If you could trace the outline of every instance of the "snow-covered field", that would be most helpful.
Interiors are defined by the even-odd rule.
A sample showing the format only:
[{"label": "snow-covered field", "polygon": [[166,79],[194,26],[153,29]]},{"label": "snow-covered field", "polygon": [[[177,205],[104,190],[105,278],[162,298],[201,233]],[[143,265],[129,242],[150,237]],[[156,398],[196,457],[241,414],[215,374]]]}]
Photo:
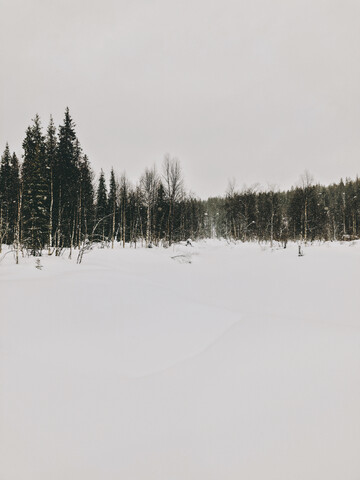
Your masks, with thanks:
[{"label": "snow-covered field", "polygon": [[304,257],[298,257],[296,244],[274,250],[257,245],[208,241],[191,247],[179,246],[169,249],[96,249],[85,256],[82,265],[66,258],[41,257],[42,269],[37,269],[34,258],[21,259],[19,267],[8,254],[0,264],[0,480],[7,480],[320,480],[358,480],[360,476],[360,305],[359,297],[360,243],[314,245],[306,247]]}]

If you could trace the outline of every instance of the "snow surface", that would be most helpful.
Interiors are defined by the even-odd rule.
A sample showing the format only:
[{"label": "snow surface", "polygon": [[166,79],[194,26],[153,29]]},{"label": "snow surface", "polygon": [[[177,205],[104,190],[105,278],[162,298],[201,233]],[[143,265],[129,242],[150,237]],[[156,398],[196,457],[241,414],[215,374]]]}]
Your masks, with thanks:
[{"label": "snow surface", "polygon": [[358,480],[360,475],[360,351],[359,279],[360,243],[320,244],[304,247],[305,257],[298,257],[296,244],[272,250],[267,246],[209,241],[191,247],[179,246],[168,249],[96,249],[85,256],[81,265],[67,258],[41,257],[42,269],[37,269],[35,258],[22,259],[17,267],[9,254],[0,262],[0,480],[116,480],[276,480]]}]

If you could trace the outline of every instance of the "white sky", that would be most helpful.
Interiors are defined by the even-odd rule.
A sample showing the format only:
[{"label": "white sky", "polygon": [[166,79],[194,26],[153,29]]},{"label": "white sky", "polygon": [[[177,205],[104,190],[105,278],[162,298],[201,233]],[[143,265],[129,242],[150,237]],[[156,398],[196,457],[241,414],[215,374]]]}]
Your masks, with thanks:
[{"label": "white sky", "polygon": [[131,0],[0,0],[0,148],[2,152],[8,140],[11,149],[19,153],[26,128],[37,112],[46,126],[51,112],[58,126],[67,105],[77,125],[78,137],[96,172],[102,167],[108,172],[112,166],[120,173],[125,170],[134,182],[146,167],[156,162],[159,167],[166,152],[181,159],[187,187],[202,197],[224,193],[229,179],[235,177],[239,186],[256,182],[287,187],[295,183],[306,168],[322,183],[338,181],[340,177],[355,176],[360,170],[360,2],[356,0]]}]

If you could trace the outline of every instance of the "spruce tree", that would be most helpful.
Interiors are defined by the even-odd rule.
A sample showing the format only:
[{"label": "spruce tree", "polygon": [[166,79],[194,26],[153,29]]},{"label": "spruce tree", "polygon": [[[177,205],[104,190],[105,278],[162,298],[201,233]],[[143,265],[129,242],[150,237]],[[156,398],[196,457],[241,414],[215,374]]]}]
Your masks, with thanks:
[{"label": "spruce tree", "polygon": [[129,193],[131,189],[127,178],[125,172],[121,177],[120,181],[119,192],[119,199],[120,203],[119,214],[119,226],[120,238],[124,249],[127,240],[129,239],[130,223],[130,210],[131,212]]},{"label": "spruce tree", "polygon": [[80,161],[79,167],[80,175],[80,189],[79,202],[80,206],[79,231],[79,243],[87,240],[90,235],[91,235],[94,224],[94,198],[93,175],[88,158],[85,154]]},{"label": "spruce tree", "polygon": [[56,129],[53,120],[52,116],[50,116],[50,121],[48,126],[47,133],[45,141],[46,163],[47,177],[47,181],[49,189],[48,208],[49,215],[48,234],[48,243],[49,253],[52,246],[53,246],[54,224],[54,172],[56,163],[57,155],[57,144]]},{"label": "spruce tree", "polygon": [[11,156],[9,146],[7,143],[4,152],[1,158],[0,171],[0,252],[1,250],[1,243],[9,243],[10,232],[11,228],[11,183],[10,179],[11,171]]},{"label": "spruce tree", "polygon": [[75,125],[67,108],[65,112],[64,123],[59,127],[58,144],[55,172],[56,181],[55,186],[55,206],[57,221],[57,237],[56,241],[57,247],[64,246],[72,246],[76,227],[77,204],[79,181],[79,170],[78,166],[79,159],[77,141],[75,130]]},{"label": "spruce tree", "polygon": [[9,200],[9,216],[11,228],[11,236],[10,243],[14,242],[17,233],[20,233],[19,230],[21,198],[20,179],[20,168],[18,159],[15,153],[12,154],[10,166],[9,191],[10,195]]},{"label": "spruce tree", "polygon": [[165,221],[168,216],[168,204],[165,198],[165,190],[162,181],[159,181],[156,198],[155,213],[154,215],[155,217],[154,221],[156,222],[156,230],[155,234],[156,238],[156,244],[161,238],[165,238],[166,234],[166,223]]},{"label": "spruce tree", "polygon": [[26,247],[30,250],[32,255],[40,254],[48,239],[48,203],[49,191],[47,181],[46,156],[45,153],[45,141],[41,129],[40,117],[36,115],[33,121],[33,125],[28,127],[23,144],[24,153],[23,157],[24,159],[22,167],[23,193],[23,240]]},{"label": "spruce tree", "polygon": [[98,224],[97,231],[96,233],[98,238],[100,232],[101,238],[103,242],[105,239],[105,232],[108,232],[108,220],[107,216],[108,214],[108,208],[107,191],[104,173],[101,169],[98,186],[96,198],[96,220]]},{"label": "spruce tree", "polygon": [[110,177],[110,184],[108,200],[109,227],[109,236],[111,239],[112,248],[114,248],[115,235],[115,231],[117,222],[117,191],[118,189],[113,168],[112,167]]}]

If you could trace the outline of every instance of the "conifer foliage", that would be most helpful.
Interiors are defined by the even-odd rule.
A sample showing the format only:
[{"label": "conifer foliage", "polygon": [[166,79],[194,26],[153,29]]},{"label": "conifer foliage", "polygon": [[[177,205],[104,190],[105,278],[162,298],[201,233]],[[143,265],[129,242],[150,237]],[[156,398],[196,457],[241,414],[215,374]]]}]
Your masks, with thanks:
[{"label": "conifer foliage", "polygon": [[8,144],[6,144],[5,150],[1,159],[0,170],[0,237],[1,243],[7,243],[11,237],[11,211],[10,213],[11,205],[11,184],[10,180],[11,170],[11,157],[10,150]]},{"label": "conifer foliage", "polygon": [[34,254],[41,252],[47,241],[48,235],[49,191],[47,179],[46,159],[45,150],[45,139],[42,133],[40,118],[36,115],[31,126],[29,126],[26,132],[26,136],[23,142],[24,158],[22,166],[23,192],[23,199],[22,222],[23,226],[22,237],[24,245]]},{"label": "conifer foliage", "polygon": [[108,205],[107,190],[104,172],[101,169],[97,191],[96,200],[96,220],[100,225],[99,229],[101,232],[101,240],[105,242],[105,236],[108,232]]},{"label": "conifer foliage", "polygon": [[152,246],[161,244],[165,246],[180,240],[218,236],[236,240],[281,242],[285,248],[288,240],[352,240],[360,237],[360,179],[347,180],[325,187],[315,183],[308,171],[302,175],[298,186],[286,191],[271,190],[259,191],[255,188],[248,188],[238,191],[231,184],[225,196],[201,200],[185,192],[184,181],[179,160],[166,155],[160,172],[154,167],[146,169],[136,185],[132,185],[124,173],[119,178],[113,168],[110,172],[109,185],[102,169],[96,184],[88,157],[84,154],[76,132],[76,126],[67,107],[61,126],[57,130],[51,117],[44,135],[39,115],[35,116],[24,135],[22,163],[6,144],[0,163],[0,247],[5,244],[13,246],[17,259],[20,249],[24,254],[41,255],[45,250],[59,256],[65,247],[72,250],[97,242],[114,247],[116,240],[122,244]]}]

